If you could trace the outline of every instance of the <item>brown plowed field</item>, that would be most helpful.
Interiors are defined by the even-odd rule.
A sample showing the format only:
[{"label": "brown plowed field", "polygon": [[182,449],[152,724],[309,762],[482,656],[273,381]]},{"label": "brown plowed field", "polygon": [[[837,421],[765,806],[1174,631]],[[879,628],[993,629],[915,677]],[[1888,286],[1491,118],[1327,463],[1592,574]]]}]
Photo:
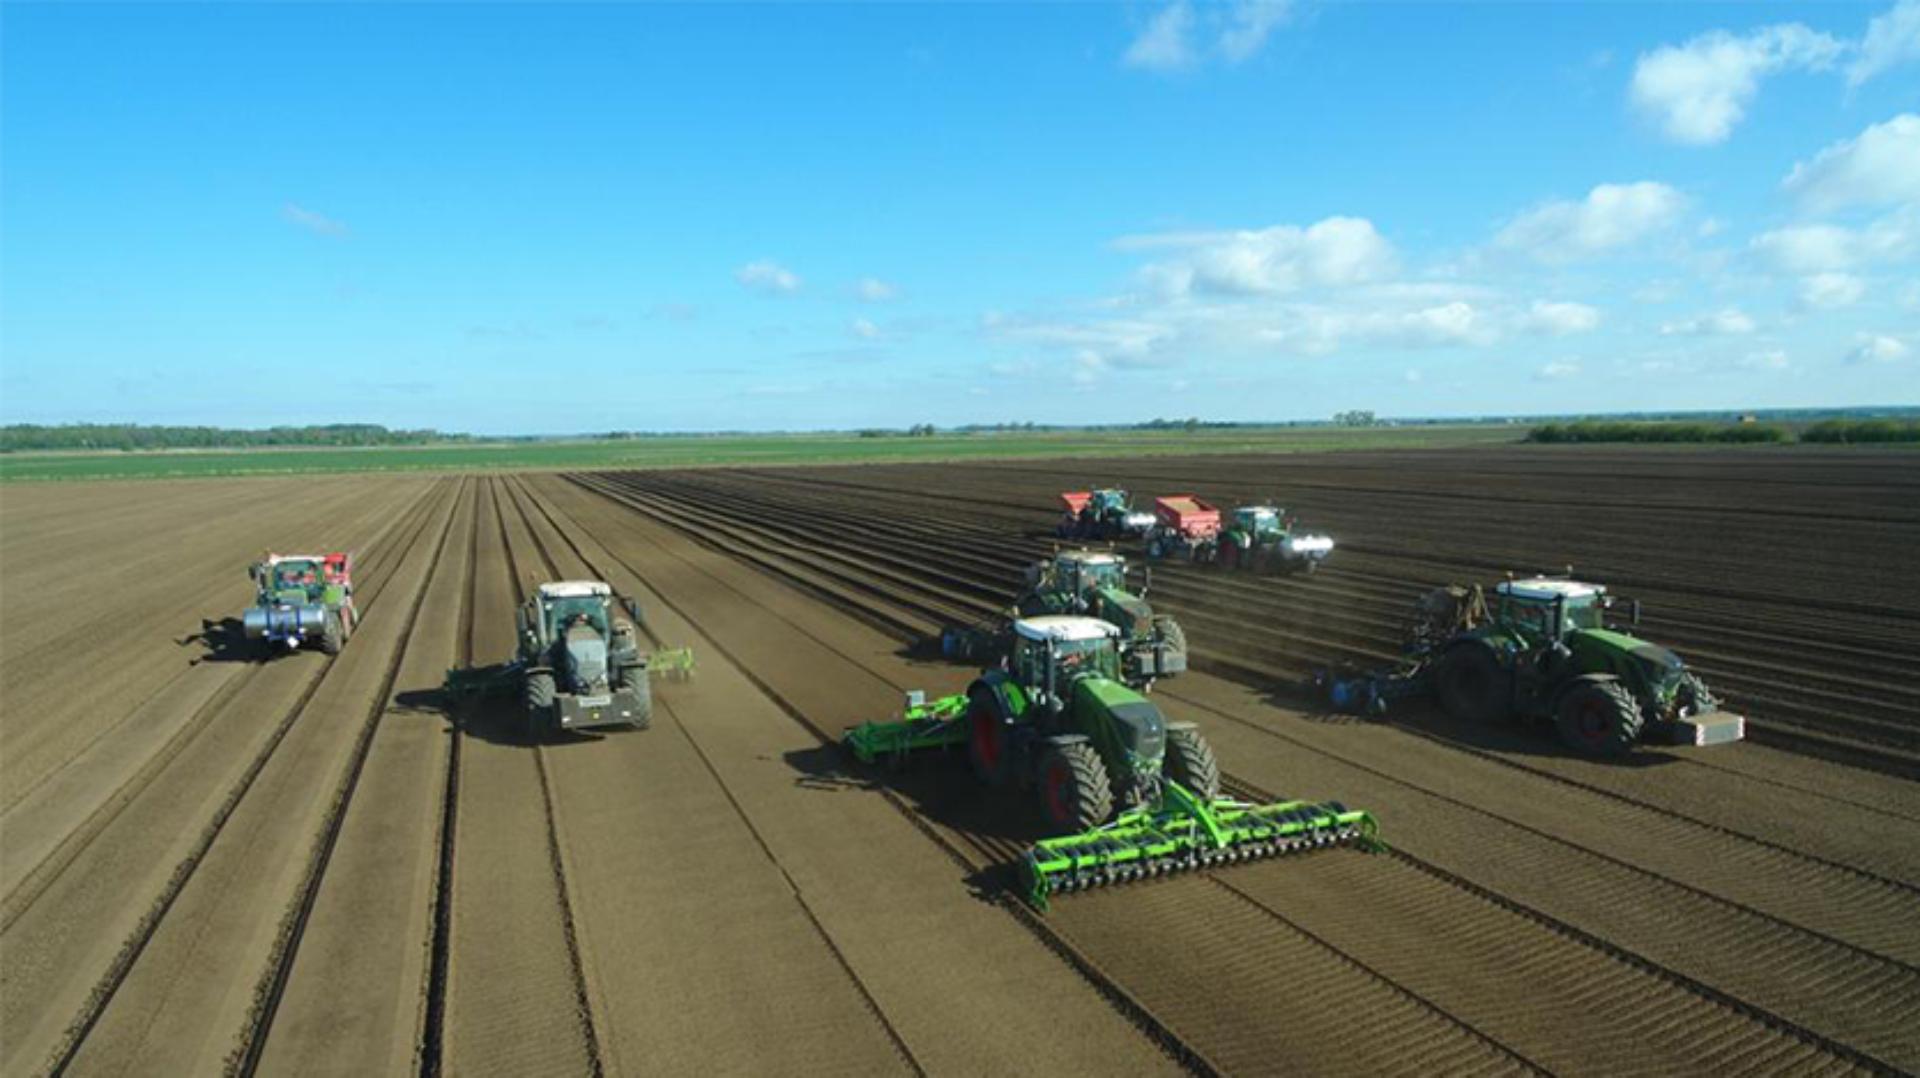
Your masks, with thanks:
[{"label": "brown plowed field", "polygon": [[[258,480],[8,488],[0,518],[0,1072],[925,1073],[1552,1073],[1920,1071],[1920,461],[1906,454],[1500,451],[503,477]],[[1005,861],[1034,834],[1023,806],[988,803],[956,760],[868,773],[832,744],[848,725],[895,712],[905,690],[956,691],[971,672],[926,656],[925,637],[998,608],[1049,539],[1059,490],[1109,483],[1223,501],[1274,495],[1341,545],[1314,577],[1250,578],[1179,565],[1155,569],[1152,598],[1186,623],[1201,668],[1154,690],[1165,711],[1203,726],[1241,795],[1335,797],[1377,813],[1390,853],[1327,852],[1063,899],[1043,918],[1007,898]],[[1296,685],[1313,666],[1392,656],[1408,601],[1427,585],[1569,563],[1645,601],[1645,634],[1676,646],[1752,721],[1753,742],[1709,751],[1650,748],[1615,765],[1566,756],[1543,731],[1466,729],[1415,705],[1373,722],[1324,714]],[[639,600],[653,645],[695,649],[698,675],[657,684],[653,729],[527,743],[511,702],[449,717],[435,691],[445,667],[507,657],[515,602],[542,579],[600,577]],[[237,662],[194,634],[248,602],[243,564],[265,547],[353,548],[364,621],[344,653]]]}]

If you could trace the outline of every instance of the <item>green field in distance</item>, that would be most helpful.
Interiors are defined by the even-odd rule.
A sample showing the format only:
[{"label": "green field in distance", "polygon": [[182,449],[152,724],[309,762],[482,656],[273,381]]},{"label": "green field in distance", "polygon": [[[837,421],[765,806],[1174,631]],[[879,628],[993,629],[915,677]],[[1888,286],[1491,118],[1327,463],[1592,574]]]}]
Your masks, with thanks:
[{"label": "green field in distance", "polygon": [[781,465],[1031,458],[1331,451],[1336,450],[1473,446],[1515,442],[1525,435],[1525,426],[1498,424],[1463,426],[1257,428],[1187,431],[1141,430],[943,434],[926,437],[862,437],[853,434],[695,435],[606,440],[476,443],[402,447],[14,453],[0,456],[0,481],[177,478],[355,472],[426,472],[460,470],[569,470],[668,468],[729,465]]}]

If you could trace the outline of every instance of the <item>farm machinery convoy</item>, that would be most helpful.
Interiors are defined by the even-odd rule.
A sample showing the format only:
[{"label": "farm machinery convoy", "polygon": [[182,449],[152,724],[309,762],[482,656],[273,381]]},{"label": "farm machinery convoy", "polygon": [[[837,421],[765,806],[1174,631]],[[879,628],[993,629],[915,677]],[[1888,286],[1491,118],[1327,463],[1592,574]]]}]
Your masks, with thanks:
[{"label": "farm machinery convoy", "polygon": [[645,730],[651,723],[651,676],[658,674],[685,676],[694,667],[690,649],[641,652],[634,623],[641,621],[637,603],[614,594],[608,584],[597,581],[564,581],[541,584],[517,610],[517,655],[509,661],[478,668],[449,670],[442,690],[455,707],[486,696],[518,694],[524,707],[527,738],[537,743],[557,732],[623,725]]},{"label": "farm machinery convoy", "polygon": [[1194,563],[1212,563],[1259,572],[1316,571],[1336,545],[1330,537],[1298,530],[1295,518],[1282,508],[1268,504],[1239,506],[1225,520],[1220,510],[1194,495],[1186,494],[1156,498],[1155,523],[1144,535],[1148,558],[1182,560]]},{"label": "farm machinery convoy", "polygon": [[1209,743],[1191,723],[1169,722],[1147,697],[1124,682],[1120,630],[1109,622],[1089,616],[1045,615],[1019,618],[1012,624],[1013,646],[1004,665],[983,671],[964,692],[930,702],[913,693],[902,719],[864,723],[846,732],[842,743],[861,762],[900,762],[918,753],[965,747],[974,775],[994,791],[1031,790],[1050,836],[1037,841],[1020,859],[1024,896],[1044,911],[1050,895],[1340,844],[1375,845],[1376,825],[1370,815],[1333,802],[1288,801],[1257,805],[1220,796],[1220,769]]}]

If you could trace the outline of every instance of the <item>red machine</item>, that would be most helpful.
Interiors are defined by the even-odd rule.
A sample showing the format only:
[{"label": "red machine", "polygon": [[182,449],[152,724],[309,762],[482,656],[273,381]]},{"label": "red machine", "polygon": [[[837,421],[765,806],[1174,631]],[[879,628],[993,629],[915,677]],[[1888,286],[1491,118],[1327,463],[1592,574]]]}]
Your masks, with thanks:
[{"label": "red machine", "polygon": [[1155,524],[1147,534],[1146,552],[1150,558],[1180,558],[1194,562],[1212,561],[1222,525],[1221,513],[1218,508],[1191,494],[1162,496],[1155,500]]}]

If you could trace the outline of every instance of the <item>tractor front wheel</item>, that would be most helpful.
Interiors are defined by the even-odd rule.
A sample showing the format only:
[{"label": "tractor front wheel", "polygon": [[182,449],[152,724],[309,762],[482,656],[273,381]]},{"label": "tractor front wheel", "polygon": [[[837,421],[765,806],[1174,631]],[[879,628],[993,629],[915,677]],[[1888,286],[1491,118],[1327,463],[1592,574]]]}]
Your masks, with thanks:
[{"label": "tractor front wheel", "polygon": [[968,751],[974,772],[981,782],[991,786],[1005,785],[1011,773],[1013,752],[1012,725],[997,695],[988,689],[982,688],[970,693],[968,705],[969,738]]},{"label": "tractor front wheel", "polygon": [[1629,751],[1640,737],[1642,720],[1639,708],[1631,693],[1620,683],[1613,681],[1589,681],[1571,690],[1561,702],[1556,719],[1561,738],[1568,746],[1585,753],[1606,756],[1619,756]]},{"label": "tractor front wheel", "polygon": [[321,650],[328,655],[338,655],[341,651],[344,643],[345,633],[341,616],[338,611],[329,611],[324,615],[321,639]]},{"label": "tractor front wheel", "polygon": [[634,715],[630,724],[636,729],[644,730],[649,728],[651,723],[651,689],[649,673],[645,666],[636,664],[622,668],[617,691],[628,697]]},{"label": "tractor front wheel", "polygon": [[1677,703],[1680,710],[1689,715],[1705,714],[1717,710],[1718,702],[1702,679],[1696,674],[1689,671],[1683,674],[1679,687],[1676,691]]},{"label": "tractor front wheel", "polygon": [[553,727],[556,698],[556,686],[553,676],[548,673],[534,673],[527,676],[523,688],[523,695],[527,713],[527,732],[529,741],[537,744],[547,736]]},{"label": "tractor front wheel", "polygon": [[1113,810],[1113,793],[1107,772],[1096,750],[1087,742],[1076,742],[1051,747],[1042,760],[1040,772],[1041,807],[1050,831],[1056,834],[1075,834],[1099,826],[1107,821]]},{"label": "tractor front wheel", "polygon": [[1487,647],[1476,645],[1457,646],[1445,654],[1435,675],[1436,690],[1445,711],[1455,718],[1483,722],[1500,721],[1510,716],[1512,700],[1512,673],[1502,667],[1494,654]]},{"label": "tractor front wheel", "polygon": [[1209,800],[1219,796],[1220,774],[1217,759],[1210,745],[1196,728],[1172,727],[1167,730],[1164,764],[1164,772],[1167,777],[1197,796]]}]

